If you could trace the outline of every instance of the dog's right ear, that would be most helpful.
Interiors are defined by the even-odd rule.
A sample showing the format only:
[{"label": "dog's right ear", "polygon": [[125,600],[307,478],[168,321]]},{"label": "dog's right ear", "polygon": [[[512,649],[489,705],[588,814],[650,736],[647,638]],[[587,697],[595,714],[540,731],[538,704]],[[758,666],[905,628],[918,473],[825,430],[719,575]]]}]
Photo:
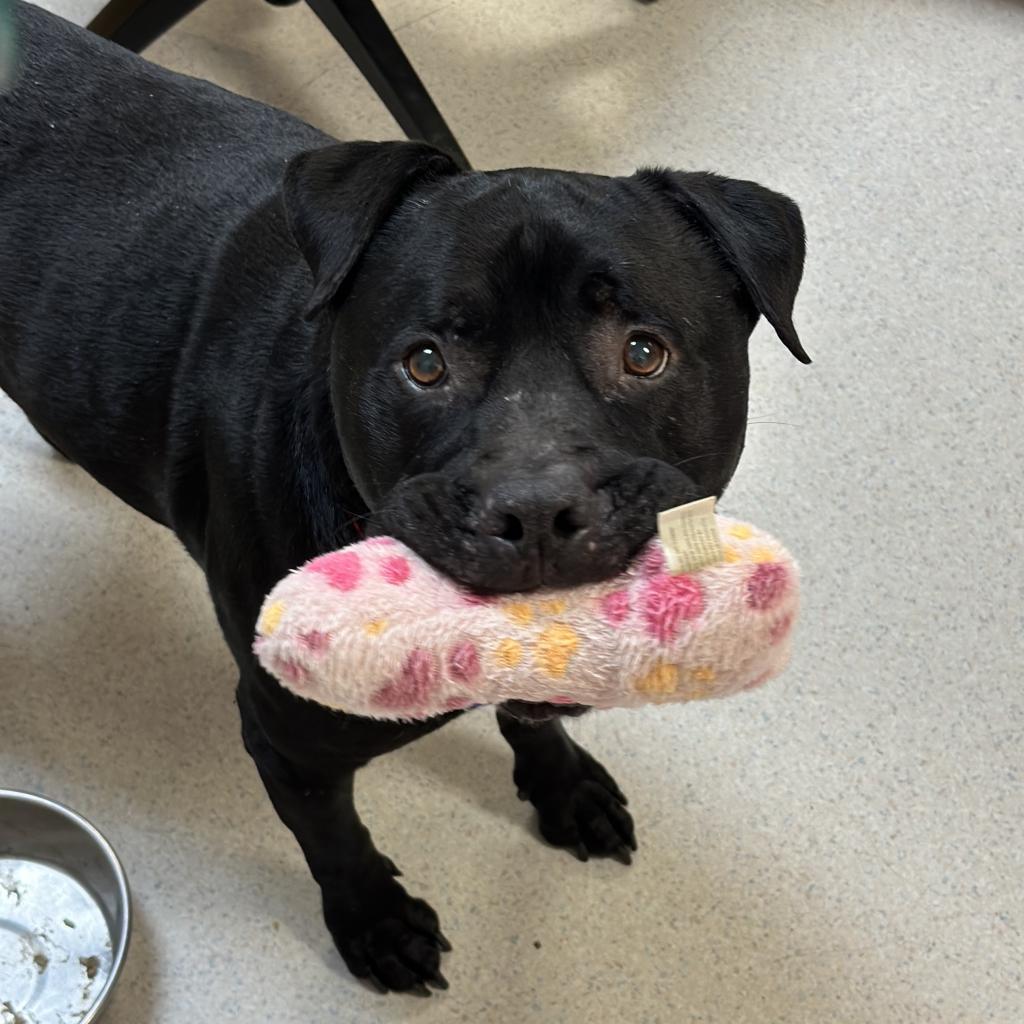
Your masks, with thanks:
[{"label": "dog's right ear", "polygon": [[444,153],[422,142],[351,142],[302,153],[288,162],[283,185],[284,203],[289,229],[313,272],[314,287],[303,316],[311,320],[335,299],[370,239],[409,192],[419,184],[459,172],[456,164]]}]

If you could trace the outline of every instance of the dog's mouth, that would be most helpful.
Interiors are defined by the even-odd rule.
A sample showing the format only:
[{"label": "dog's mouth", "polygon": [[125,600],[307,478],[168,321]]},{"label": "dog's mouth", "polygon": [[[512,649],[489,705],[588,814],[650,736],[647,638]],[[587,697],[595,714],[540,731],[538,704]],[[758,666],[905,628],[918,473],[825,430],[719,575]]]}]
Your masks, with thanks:
[{"label": "dog's mouth", "polygon": [[529,702],[517,700],[505,701],[502,707],[516,718],[525,722],[540,723],[548,721],[557,716],[578,717],[589,710],[588,706],[571,703]]},{"label": "dog's mouth", "polygon": [[369,533],[385,533],[407,544],[434,568],[467,590],[484,595],[522,593],[542,588],[570,588],[613,578],[623,572],[654,531],[657,511],[704,496],[709,490],[669,464],[653,458],[629,459],[617,455],[606,465],[589,468],[582,484],[561,464],[543,473],[516,477],[518,490],[487,488],[445,471],[424,472],[407,477],[394,486],[371,520]]}]

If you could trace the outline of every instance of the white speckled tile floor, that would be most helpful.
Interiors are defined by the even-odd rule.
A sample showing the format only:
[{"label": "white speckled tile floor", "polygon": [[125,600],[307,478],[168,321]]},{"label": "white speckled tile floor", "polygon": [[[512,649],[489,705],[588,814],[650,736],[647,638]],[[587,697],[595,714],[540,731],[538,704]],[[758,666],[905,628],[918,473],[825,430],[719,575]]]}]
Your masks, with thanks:
[{"label": "white speckled tile floor", "polygon": [[[510,781],[511,758],[483,711],[371,767],[361,779],[360,804],[381,845],[403,866],[410,888],[434,903],[455,946],[445,965],[453,990],[429,1001],[373,995],[349,979],[330,945],[300,852],[273,814],[238,740],[231,669],[198,574],[169,535],[118,504],[80,471],[52,457],[7,399],[0,399],[0,784],[42,791],[94,818],[121,851],[134,886],[138,929],[109,1024],[400,1022],[802,1024],[1018,1024],[1024,1017],[1024,836],[1022,650],[1024,527],[1024,6],[1010,0],[664,0],[649,7],[622,0],[382,0],[381,7],[478,166],[538,163],[616,173],[648,161],[748,176],[791,193],[802,204],[811,241],[797,320],[815,366],[799,367],[762,325],[752,341],[754,380],[749,448],[725,505],[786,537],[804,564],[805,609],[792,671],[755,696],[681,710],[596,714],[572,726],[630,793],[642,844],[635,864],[582,863],[536,842]],[[275,9],[255,0],[212,0],[149,51],[153,59],[287,108],[341,136],[393,137],[395,126],[306,8]]]}]

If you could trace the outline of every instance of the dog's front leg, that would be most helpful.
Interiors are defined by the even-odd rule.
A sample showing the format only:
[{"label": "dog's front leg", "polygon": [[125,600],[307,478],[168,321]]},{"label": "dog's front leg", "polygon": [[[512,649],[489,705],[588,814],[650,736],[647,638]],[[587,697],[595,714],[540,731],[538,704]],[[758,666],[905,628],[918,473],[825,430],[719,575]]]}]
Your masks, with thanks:
[{"label": "dog's front leg", "polygon": [[[376,849],[367,828],[362,824],[354,804],[354,772],[372,756],[367,751],[367,731],[380,724],[334,716],[344,730],[354,732],[352,753],[327,757],[314,740],[309,743],[309,757],[299,754],[289,741],[282,742],[261,724],[260,701],[252,686],[243,678],[239,691],[244,741],[280,818],[294,834],[321,889],[325,921],[337,947],[351,972],[381,989],[429,995],[428,985],[448,987],[440,969],[440,953],[451,948],[440,930],[437,914],[425,901],[410,896],[396,878],[399,873],[393,862]],[[402,743],[385,741],[379,745],[392,748]],[[277,717],[271,730],[278,729],[281,719]]]},{"label": "dog's front leg", "polygon": [[628,864],[636,847],[633,820],[625,808],[626,798],[606,769],[584,749],[569,738],[559,717],[540,722],[523,721],[501,706],[496,711],[499,727],[515,756],[513,777],[520,797],[531,802],[537,810],[541,834],[550,843],[568,848],[582,861],[593,855],[612,855]]}]

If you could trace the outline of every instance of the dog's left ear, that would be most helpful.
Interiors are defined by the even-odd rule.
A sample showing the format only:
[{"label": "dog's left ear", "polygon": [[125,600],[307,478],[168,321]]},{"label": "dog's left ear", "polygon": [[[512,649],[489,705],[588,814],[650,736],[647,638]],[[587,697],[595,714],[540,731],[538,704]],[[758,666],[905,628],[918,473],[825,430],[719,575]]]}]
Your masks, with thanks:
[{"label": "dog's left ear", "polygon": [[792,320],[792,311],[802,274],[805,251],[805,237],[802,217],[796,204],[787,197],[750,181],[730,179],[709,173],[678,172],[659,169],[642,169],[634,178],[670,196],[688,220],[708,236],[737,275],[758,312],[765,316],[789,351],[804,364],[812,361],[803,349]]},{"label": "dog's left ear", "polygon": [[290,231],[313,272],[314,288],[303,314],[311,320],[336,298],[371,238],[406,196],[419,184],[459,172],[451,158],[423,142],[353,142],[338,144],[300,154],[287,165],[283,186],[284,205]]}]

